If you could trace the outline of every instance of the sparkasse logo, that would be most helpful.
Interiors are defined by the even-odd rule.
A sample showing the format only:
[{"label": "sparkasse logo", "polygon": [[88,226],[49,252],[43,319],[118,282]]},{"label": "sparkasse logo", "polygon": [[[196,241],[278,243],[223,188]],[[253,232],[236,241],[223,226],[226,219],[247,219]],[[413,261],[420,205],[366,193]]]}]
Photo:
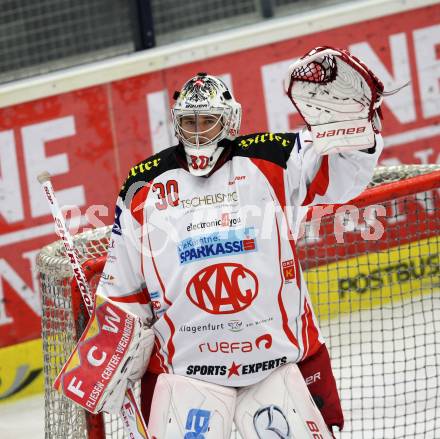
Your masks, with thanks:
[{"label": "sparkasse logo", "polygon": [[190,263],[201,260],[224,256],[226,255],[244,253],[257,251],[257,240],[255,235],[255,231],[253,227],[246,227],[248,228],[221,231],[215,232],[208,235],[201,235],[187,238],[179,243],[177,247],[178,257],[181,265]]}]

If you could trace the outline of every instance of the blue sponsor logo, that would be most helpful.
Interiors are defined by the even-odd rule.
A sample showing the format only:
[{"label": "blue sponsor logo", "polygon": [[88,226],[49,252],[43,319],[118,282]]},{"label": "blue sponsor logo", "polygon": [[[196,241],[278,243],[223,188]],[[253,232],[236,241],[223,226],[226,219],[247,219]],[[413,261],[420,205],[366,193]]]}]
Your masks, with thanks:
[{"label": "blue sponsor logo", "polygon": [[122,211],[122,209],[118,206],[116,206],[115,211],[115,217],[113,227],[111,232],[120,236],[122,235],[122,231],[120,222],[120,218]]},{"label": "blue sponsor logo", "polygon": [[197,409],[190,409],[187,417],[185,429],[189,432],[185,433],[184,439],[205,439],[205,433],[208,431],[211,412],[207,410]]},{"label": "blue sponsor logo", "polygon": [[149,294],[151,299],[157,299],[161,296],[160,295],[158,291],[153,291],[155,292],[150,292]]},{"label": "blue sponsor logo", "polygon": [[181,265],[200,260],[207,259],[215,257],[219,257],[231,254],[236,254],[256,251],[257,247],[254,228],[251,227],[243,229],[222,231],[210,234],[188,238],[180,242],[178,246],[178,254]]}]

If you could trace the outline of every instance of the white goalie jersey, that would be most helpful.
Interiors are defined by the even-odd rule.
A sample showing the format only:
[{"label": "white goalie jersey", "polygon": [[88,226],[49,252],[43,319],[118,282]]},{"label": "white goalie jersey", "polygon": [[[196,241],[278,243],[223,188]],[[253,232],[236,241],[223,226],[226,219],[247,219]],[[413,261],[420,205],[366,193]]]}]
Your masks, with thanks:
[{"label": "white goalie jersey", "polygon": [[172,373],[226,386],[240,387],[256,383],[284,364],[298,362],[315,353],[323,342],[300,268],[292,233],[309,205],[344,203],[356,197],[369,183],[382,148],[382,139],[377,133],[375,146],[365,151],[351,151],[322,156],[315,152],[308,131],[289,133],[257,133],[219,142],[223,151],[213,171],[207,178],[195,176],[188,172],[182,146],[170,147],[133,167],[118,199],[107,261],[97,292],[119,302],[124,308],[146,320],[152,320],[156,339],[156,348],[150,363],[154,371]]}]

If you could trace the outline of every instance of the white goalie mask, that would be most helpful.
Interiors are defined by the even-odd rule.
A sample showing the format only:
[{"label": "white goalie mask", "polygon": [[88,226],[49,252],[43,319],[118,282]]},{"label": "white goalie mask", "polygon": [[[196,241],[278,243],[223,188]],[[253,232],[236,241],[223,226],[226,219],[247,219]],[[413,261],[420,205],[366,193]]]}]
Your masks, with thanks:
[{"label": "white goalie mask", "polygon": [[199,176],[207,175],[211,171],[218,159],[222,150],[219,146],[219,142],[223,139],[234,140],[238,135],[241,122],[241,106],[234,98],[223,81],[218,78],[203,73],[199,73],[184,84],[182,90],[174,95],[176,101],[172,110],[172,117],[176,136],[183,145],[187,159],[189,171],[193,174]]}]

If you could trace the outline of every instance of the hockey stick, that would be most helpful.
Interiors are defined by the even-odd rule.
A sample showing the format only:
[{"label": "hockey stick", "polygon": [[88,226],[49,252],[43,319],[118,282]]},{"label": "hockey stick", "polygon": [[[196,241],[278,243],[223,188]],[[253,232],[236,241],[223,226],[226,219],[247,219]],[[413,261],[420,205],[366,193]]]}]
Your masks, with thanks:
[{"label": "hockey stick", "polygon": [[[47,199],[49,203],[52,215],[54,219],[57,231],[61,237],[79,289],[90,317],[93,311],[94,305],[93,297],[81,266],[78,253],[74,246],[73,240],[68,229],[54,193],[53,187],[50,180],[52,178],[48,172],[43,172],[37,178],[44,190]],[[135,399],[132,389],[128,388],[125,394],[123,404],[120,413],[128,438],[133,439],[151,439],[144,420]]]}]

